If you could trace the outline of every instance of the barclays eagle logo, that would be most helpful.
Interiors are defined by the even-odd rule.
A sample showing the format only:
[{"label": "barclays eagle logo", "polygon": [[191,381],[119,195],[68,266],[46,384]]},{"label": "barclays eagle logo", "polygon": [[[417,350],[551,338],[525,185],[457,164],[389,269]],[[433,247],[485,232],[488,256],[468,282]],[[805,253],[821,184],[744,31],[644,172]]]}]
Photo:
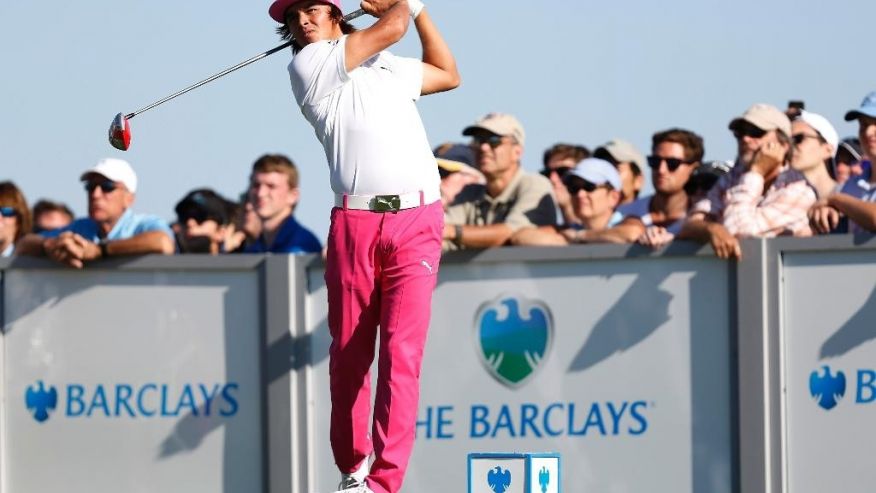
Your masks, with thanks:
[{"label": "barclays eagle logo", "polygon": [[504,470],[498,466],[489,471],[487,475],[487,484],[494,493],[503,493],[510,487],[512,478],[510,470]]},{"label": "barclays eagle logo", "polygon": [[552,339],[553,325],[551,314],[546,305],[539,301],[529,300],[521,296],[503,295],[485,304],[479,309],[476,319],[476,333],[482,362],[495,379],[510,387],[520,386],[532,376],[539,367],[549,351]]},{"label": "barclays eagle logo", "polygon": [[812,372],[809,379],[809,387],[812,397],[815,398],[819,406],[827,410],[834,408],[844,395],[846,390],[846,379],[843,371],[837,371],[835,376],[831,375],[831,371],[829,367],[825,365],[822,368],[823,375],[819,375],[817,370]]},{"label": "barclays eagle logo", "polygon": [[49,417],[49,411],[55,409],[57,405],[57,390],[51,385],[47,390],[41,380],[34,386],[28,387],[25,393],[25,402],[27,409],[32,411],[35,420],[40,423],[45,422]]},{"label": "barclays eagle logo", "polygon": [[550,482],[550,471],[546,467],[542,467],[542,468],[539,472],[538,478],[539,484],[541,488],[542,493],[546,493]]}]

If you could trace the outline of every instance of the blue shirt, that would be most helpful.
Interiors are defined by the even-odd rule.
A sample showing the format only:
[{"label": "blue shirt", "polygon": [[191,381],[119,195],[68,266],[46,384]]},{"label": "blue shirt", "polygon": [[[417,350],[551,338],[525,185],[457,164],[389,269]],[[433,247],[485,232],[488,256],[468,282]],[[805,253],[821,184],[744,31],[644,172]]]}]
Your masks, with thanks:
[{"label": "blue shirt", "polygon": [[[154,215],[135,214],[129,208],[122,215],[112,229],[106,236],[106,240],[116,240],[127,239],[146,232],[155,231],[165,232],[172,241],[175,236],[166,221]],[[102,238],[99,233],[100,228],[97,222],[90,218],[78,218],[65,227],[41,233],[44,237],[49,238],[56,237],[62,233],[68,231],[75,233],[90,241],[97,243]]]},{"label": "blue shirt", "polygon": [[[863,170],[862,174],[852,176],[846,181],[841,190],[841,193],[847,194],[863,201],[870,202],[876,202],[876,184],[872,184],[871,181],[873,170],[870,162],[864,161],[862,164]],[[865,230],[855,223],[847,218],[843,218],[835,231],[840,233],[851,232],[861,232]]]},{"label": "blue shirt", "polygon": [[321,243],[313,233],[299,224],[290,213],[287,219],[283,222],[272,244],[268,248],[263,234],[258,237],[256,241],[245,250],[246,253],[281,253],[300,254],[321,252],[322,248]]}]

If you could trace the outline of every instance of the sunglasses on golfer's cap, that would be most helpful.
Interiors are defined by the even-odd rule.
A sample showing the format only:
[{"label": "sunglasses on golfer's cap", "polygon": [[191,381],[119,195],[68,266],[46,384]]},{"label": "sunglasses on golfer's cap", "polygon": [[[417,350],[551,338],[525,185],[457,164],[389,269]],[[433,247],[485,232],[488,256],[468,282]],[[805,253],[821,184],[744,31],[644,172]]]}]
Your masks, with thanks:
[{"label": "sunglasses on golfer's cap", "polygon": [[114,182],[110,180],[106,180],[101,182],[88,181],[84,182],[84,187],[86,191],[90,194],[97,188],[101,189],[102,193],[106,194],[111,193],[117,189],[118,185]]},{"label": "sunglasses on golfer's cap", "polygon": [[655,169],[659,169],[661,162],[666,162],[667,168],[670,172],[673,172],[679,168],[682,164],[686,164],[686,161],[680,159],[674,158],[665,158],[657,156],[648,156],[647,161],[650,168]]},{"label": "sunglasses on golfer's cap", "polygon": [[15,217],[18,215],[18,211],[13,207],[9,206],[3,206],[1,207],[0,208],[0,216],[5,217]]},{"label": "sunglasses on golfer's cap", "polygon": [[544,176],[549,178],[552,173],[556,173],[560,179],[565,177],[573,168],[568,166],[562,166],[552,169],[542,169],[539,173]]}]

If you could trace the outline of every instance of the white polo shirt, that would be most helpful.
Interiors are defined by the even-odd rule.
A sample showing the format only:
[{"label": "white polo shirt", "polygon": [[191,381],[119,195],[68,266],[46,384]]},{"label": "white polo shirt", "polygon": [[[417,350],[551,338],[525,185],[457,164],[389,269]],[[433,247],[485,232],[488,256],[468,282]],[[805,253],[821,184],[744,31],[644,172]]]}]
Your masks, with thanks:
[{"label": "white polo shirt", "polygon": [[345,68],[345,46],[347,35],[337,40],[316,42],[305,46],[293,59],[289,66],[292,90],[304,116],[311,124],[324,148],[330,170],[331,186],[334,192],[356,195],[400,194],[423,191],[426,205],[440,199],[438,168],[415,104],[420,95],[423,79],[423,66],[421,60],[397,57],[386,51],[379,53],[349,73]]}]

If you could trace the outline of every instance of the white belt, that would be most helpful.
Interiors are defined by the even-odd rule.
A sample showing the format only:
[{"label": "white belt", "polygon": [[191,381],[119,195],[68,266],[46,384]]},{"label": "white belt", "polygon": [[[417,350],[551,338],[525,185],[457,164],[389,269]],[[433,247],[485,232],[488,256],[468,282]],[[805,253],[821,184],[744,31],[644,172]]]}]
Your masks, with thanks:
[{"label": "white belt", "polygon": [[418,207],[424,205],[423,191],[392,195],[353,195],[338,193],[335,194],[335,206],[347,209],[376,211],[381,212],[391,212]]}]

